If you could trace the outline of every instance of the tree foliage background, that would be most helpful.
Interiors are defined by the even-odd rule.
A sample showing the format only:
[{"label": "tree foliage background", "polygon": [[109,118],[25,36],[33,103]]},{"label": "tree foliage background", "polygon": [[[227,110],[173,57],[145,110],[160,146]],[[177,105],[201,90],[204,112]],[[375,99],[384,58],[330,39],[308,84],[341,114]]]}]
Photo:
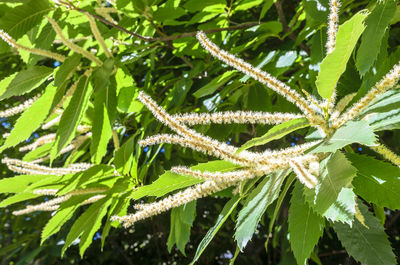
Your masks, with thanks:
[{"label": "tree foliage background", "polygon": [[[126,229],[117,222],[110,222],[110,216],[133,211],[131,199],[150,202],[157,198],[135,195],[135,189],[152,183],[173,166],[206,163],[214,158],[189,149],[169,144],[140,147],[138,142],[148,136],[169,131],[136,99],[140,91],[144,91],[171,113],[249,110],[269,112],[298,112],[296,106],[254,80],[210,56],[199,44],[194,35],[201,29],[218,45],[278,78],[297,90],[317,95],[316,83],[320,64],[326,54],[325,48],[329,7],[329,0],[166,0],[73,1],[71,6],[40,0],[0,0],[0,27],[21,45],[50,51],[67,57],[64,62],[41,56],[20,48],[15,49],[0,39],[0,108],[5,109],[21,104],[41,92],[48,96],[35,112],[28,113],[17,135],[0,140],[2,156],[30,161],[44,157],[44,164],[59,168],[72,163],[92,163],[97,165],[85,174],[73,174],[36,185],[34,179],[21,181],[14,185],[3,180],[16,175],[1,163],[0,201],[0,256],[3,264],[120,264],[187,264],[191,262],[200,243],[232,199],[231,189],[140,222]],[[353,140],[342,150],[358,171],[353,183],[366,227],[355,220],[351,227],[358,229],[371,229],[365,242],[359,242],[348,224],[323,220],[305,204],[299,182],[291,175],[282,187],[281,196],[268,207],[243,251],[239,253],[234,236],[237,215],[241,208],[232,207],[223,225],[198,260],[199,264],[228,264],[232,258],[236,264],[296,264],[310,257],[310,264],[374,264],[376,256],[381,264],[395,264],[400,254],[400,169],[388,162],[377,162],[383,157]],[[398,0],[360,1],[346,0],[340,4],[340,25],[363,9],[369,12],[364,22],[366,28],[357,43],[337,84],[338,99],[356,91],[358,99],[400,60],[400,6]],[[56,220],[51,231],[43,229],[55,213],[42,211],[16,216],[11,212],[51,199],[47,196],[18,195],[19,193],[30,194],[37,188],[57,188],[65,195],[76,188],[106,188],[106,197],[89,206],[75,207],[74,211],[58,215],[66,220]],[[374,134],[396,153],[400,155],[400,93],[396,90],[386,95],[387,103],[378,110],[386,115],[384,121],[375,121]],[[195,126],[196,130],[228,144],[240,146],[252,138],[264,135],[272,125],[216,124]],[[311,130],[304,127],[254,150],[286,148],[304,143]],[[315,234],[306,236],[301,247],[289,244],[294,236],[288,230],[302,231],[307,220],[300,220],[306,211],[315,218]],[[91,60],[65,45],[45,16],[55,20],[69,40],[91,54],[96,60]],[[74,82],[78,89],[59,107],[65,111],[58,125],[45,130],[39,126],[59,116],[55,107]],[[50,133],[57,133],[55,140],[27,153],[18,151],[20,147],[31,143]],[[79,134],[78,125],[90,127],[92,134],[66,153],[61,152]],[[1,118],[1,134],[8,133],[17,127],[19,115]],[[371,191],[362,178],[368,176],[387,178]],[[90,18],[94,21],[110,53],[105,52],[94,33]],[[293,248],[303,248],[311,251],[293,256]],[[93,68],[87,86],[84,72]],[[76,201],[77,206],[88,197],[82,195]],[[66,201],[57,212],[69,209]],[[292,204],[291,216],[300,216],[297,221],[288,216]],[[391,244],[385,241],[383,226]],[[316,237],[316,247],[311,241]]]}]

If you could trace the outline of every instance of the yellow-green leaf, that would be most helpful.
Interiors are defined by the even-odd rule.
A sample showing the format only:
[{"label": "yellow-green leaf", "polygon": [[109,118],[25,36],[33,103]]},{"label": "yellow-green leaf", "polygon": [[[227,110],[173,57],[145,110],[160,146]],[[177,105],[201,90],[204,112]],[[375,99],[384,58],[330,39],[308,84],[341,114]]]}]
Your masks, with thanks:
[{"label": "yellow-green leaf", "polygon": [[290,242],[292,250],[298,264],[305,265],[320,237],[322,236],[324,229],[324,219],[312,210],[305,201],[302,192],[302,185],[298,182],[297,182],[293,191],[292,197],[290,201],[289,216],[288,222],[290,237]]},{"label": "yellow-green leaf", "polygon": [[53,71],[53,69],[48,67],[42,66],[34,66],[18,73],[9,84],[3,94],[1,94],[0,99],[1,100],[12,97],[13,96],[22,95],[29,92],[34,89],[38,87],[42,82],[48,78]]},{"label": "yellow-green leaf", "polygon": [[74,93],[68,106],[63,113],[57,130],[56,139],[52,148],[51,153],[51,160],[58,156],[59,152],[73,139],[76,129],[79,124],[88,105],[88,104],[92,90],[92,88],[89,84],[89,77],[83,75],[80,79],[76,89]]},{"label": "yellow-green leaf", "polygon": [[366,28],[361,40],[361,44],[358,50],[357,55],[356,66],[361,75],[364,75],[373,65],[377,57],[380,50],[382,39],[389,24],[395,13],[396,9],[396,0],[385,0],[383,1],[378,1],[375,7],[365,21],[366,25]]},{"label": "yellow-green leaf", "polygon": [[22,141],[30,137],[30,136],[35,130],[39,128],[42,123],[46,118],[50,110],[52,101],[56,92],[56,88],[50,84],[46,89],[45,93],[28,109],[20,116],[10,134],[6,140],[3,146],[0,147],[0,152],[8,148],[16,145]]},{"label": "yellow-green leaf", "polygon": [[336,43],[335,48],[332,53],[328,54],[324,59],[320,65],[320,70],[316,82],[318,93],[324,98],[329,99],[333,92],[340,77],[345,71],[347,63],[354,48],[365,27],[363,23],[367,15],[364,13],[357,13],[357,14],[340,26],[336,38]]},{"label": "yellow-green leaf", "polygon": [[299,119],[294,119],[290,121],[277,125],[270,129],[267,133],[260,137],[254,138],[250,140],[241,146],[237,151],[237,153],[238,153],[251,147],[265,144],[273,140],[279,139],[288,134],[296,130],[310,126],[310,124],[306,118],[297,118]]}]

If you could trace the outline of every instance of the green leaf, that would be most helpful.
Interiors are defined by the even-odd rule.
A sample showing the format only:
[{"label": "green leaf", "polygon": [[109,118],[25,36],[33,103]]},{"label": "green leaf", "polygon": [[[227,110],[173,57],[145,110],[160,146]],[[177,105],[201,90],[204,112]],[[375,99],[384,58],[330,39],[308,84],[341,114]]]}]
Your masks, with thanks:
[{"label": "green leaf", "polygon": [[[341,152],[339,150],[321,163],[324,169],[322,173],[319,177],[319,181],[316,187],[312,189],[305,188],[306,199],[312,208],[319,214],[335,221],[340,221],[351,222],[354,216],[355,212],[354,198],[349,198],[347,188],[351,187],[351,183],[356,173],[356,170]],[[343,211],[340,212],[341,208]]]},{"label": "green leaf", "polygon": [[2,95],[6,90],[9,85],[18,73],[15,73],[11,75],[7,77],[6,77],[0,81],[0,95]]},{"label": "green leaf", "polygon": [[364,75],[367,71],[371,69],[377,57],[380,50],[381,43],[386,30],[389,26],[390,22],[394,15],[396,10],[396,0],[385,0],[383,1],[378,1],[375,7],[365,20],[366,28],[361,40],[361,44],[358,50],[357,55],[356,65],[361,75]]},{"label": "green leaf", "polygon": [[73,55],[68,57],[60,66],[55,74],[54,83],[54,85],[58,87],[63,84],[72,71],[73,71],[77,68],[81,61],[81,55],[79,54],[74,53]]},{"label": "green leaf", "polygon": [[22,193],[18,193],[5,199],[0,202],[0,207],[6,207],[13,204],[24,201],[42,196],[43,195],[38,194],[34,194],[31,192],[20,192]]},{"label": "green leaf", "polygon": [[48,67],[42,66],[34,66],[18,73],[8,86],[5,92],[0,96],[0,100],[12,97],[13,96],[22,95],[29,92],[37,87],[53,73],[53,69]]},{"label": "green leaf", "polygon": [[134,149],[135,141],[135,135],[132,135],[115,153],[114,160],[114,164],[117,170],[123,175],[128,174],[130,171],[134,161],[133,153]]},{"label": "green leaf", "polygon": [[170,231],[167,243],[168,251],[171,252],[173,246],[176,245],[182,254],[186,256],[185,251],[185,244],[189,241],[190,237],[190,233],[191,227],[195,219],[196,213],[196,201],[193,201],[179,207],[173,208],[171,212],[171,220]]},{"label": "green leaf", "polygon": [[200,2],[197,0],[189,0],[183,5],[185,9],[186,9],[191,12],[201,11],[209,9],[209,8],[214,6],[219,7],[217,6],[222,6],[222,10],[225,5],[226,7],[226,2],[223,0],[204,0],[201,2]]},{"label": "green leaf", "polygon": [[178,6],[177,7],[171,6],[163,6],[165,7],[160,7],[155,11],[153,13],[153,19],[157,21],[162,22],[166,20],[172,20],[180,17],[186,14],[185,10],[182,8]]},{"label": "green leaf", "polygon": [[207,233],[199,244],[194,257],[190,265],[192,265],[198,260],[205,249],[215,236],[224,223],[228,218],[236,207],[240,200],[241,200],[240,196],[235,195],[237,196],[232,197],[225,205],[218,217],[214,226],[209,229]]},{"label": "green leaf", "polygon": [[[12,38],[18,39],[26,33],[35,26],[38,25],[46,14],[54,8],[48,4],[50,3],[46,0],[32,0],[23,5],[12,8],[11,11],[7,12],[4,16],[0,18],[0,28],[9,34]],[[4,52],[8,46],[3,40],[0,40],[0,53]]]},{"label": "green leaf", "polygon": [[261,4],[264,0],[244,0],[239,2],[237,3],[239,3],[234,9],[235,11],[246,10],[247,10],[255,6],[257,6]]},{"label": "green leaf", "polygon": [[361,120],[359,121],[349,121],[343,126],[337,129],[330,139],[326,140],[312,149],[311,153],[328,152],[334,152],[339,149],[349,144],[354,143],[358,143],[369,146],[376,146],[376,135],[374,134],[372,129],[366,121]]},{"label": "green leaf", "polygon": [[282,185],[285,179],[289,172],[288,170],[282,170],[264,177],[263,181],[249,194],[249,195],[244,206],[239,213],[236,225],[235,238],[238,246],[242,251],[244,248],[251,239],[261,218],[270,204],[273,203],[278,196]]},{"label": "green leaf", "polygon": [[369,105],[364,111],[363,113],[364,115],[372,113],[383,113],[392,111],[398,109],[398,104],[400,104],[400,89],[391,89],[393,90],[389,90],[382,94],[377,96],[375,100],[371,103]]},{"label": "green leaf", "polygon": [[75,221],[68,234],[65,240],[65,243],[63,247],[61,252],[61,256],[63,256],[66,250],[77,238],[82,237],[79,244],[81,257],[83,257],[84,252],[91,243],[93,239],[94,234],[100,227],[102,219],[107,212],[107,209],[112,200],[106,197],[94,203]]},{"label": "green leaf", "polygon": [[43,122],[46,118],[50,110],[51,104],[48,103],[52,101],[54,96],[56,92],[56,88],[50,84],[46,89],[45,93],[28,109],[19,117],[13,129],[3,145],[0,148],[0,153],[7,148],[12,147],[16,145],[26,139],[30,137],[33,132],[38,129]]},{"label": "green leaf", "polygon": [[366,116],[363,120],[367,121],[372,129],[375,131],[390,130],[399,129],[400,127],[400,109],[394,109],[394,110],[382,113],[373,113]]},{"label": "green leaf", "polygon": [[74,196],[68,200],[60,204],[60,206],[57,210],[56,214],[48,221],[42,231],[41,236],[41,245],[47,239],[54,234],[57,233],[66,222],[71,219],[74,213],[79,207],[82,202],[93,195],[82,195]]},{"label": "green leaf", "polygon": [[260,14],[259,19],[260,20],[264,17],[267,11],[269,10],[276,0],[265,0],[265,2],[263,6]]},{"label": "green leaf", "polygon": [[240,147],[237,151],[237,153],[238,153],[251,147],[256,146],[263,145],[273,140],[277,140],[294,131],[303,128],[310,126],[310,124],[306,118],[297,118],[299,119],[294,119],[290,121],[277,125],[272,128],[265,134],[263,136],[254,138],[248,141]]},{"label": "green leaf", "polygon": [[[83,257],[84,253],[93,241],[93,237],[96,232],[101,227],[103,217],[107,214],[107,209],[111,203],[111,199],[107,197],[94,203],[89,207],[87,211],[91,210],[92,207],[94,212],[85,213],[81,215],[87,214],[84,218],[90,218],[91,224],[88,224],[83,230],[81,237],[79,246],[80,252],[81,257]],[[84,220],[85,223],[89,223],[89,220]],[[79,217],[77,221],[78,223]],[[73,228],[72,226],[71,232]]]},{"label": "green leaf", "polygon": [[143,107],[143,105],[141,102],[137,100],[138,93],[138,89],[135,87],[125,87],[121,88],[119,93],[118,96],[118,101],[117,106],[119,111],[124,112],[140,112]]},{"label": "green leaf", "polygon": [[220,76],[215,78],[199,89],[195,92],[193,94],[194,97],[199,98],[207,96],[212,94],[219,88],[224,85],[234,77],[237,75],[237,71],[228,71],[226,72]]},{"label": "green leaf", "polygon": [[370,213],[365,205],[359,201],[358,203],[361,212],[365,219],[366,227],[358,221],[355,221],[352,226],[340,223],[333,223],[333,227],[339,239],[349,255],[361,263],[367,265],[374,265],[378,264],[383,265],[392,265],[397,264],[396,259],[389,241],[383,227],[380,223],[379,220]]},{"label": "green leaf", "polygon": [[[93,75],[92,81],[95,93],[94,108],[95,113],[92,130],[92,139],[90,148],[90,152],[92,157],[92,163],[99,164],[106,153],[108,143],[112,136],[112,130],[109,112],[114,113],[116,108],[116,99],[115,90],[110,85],[110,80],[109,82],[110,75],[113,69],[113,60],[107,60],[102,67],[95,71]],[[113,98],[115,100],[109,100]]]},{"label": "green leaf", "polygon": [[8,178],[4,178],[0,180],[0,193],[18,193],[23,191],[31,184],[35,182],[44,178],[46,178],[42,175],[16,175],[18,176]]},{"label": "green leaf", "polygon": [[364,110],[362,119],[368,122],[371,127],[376,131],[385,130],[400,129],[400,111],[398,107],[400,103],[400,89],[394,89],[386,92],[379,96]]},{"label": "green leaf", "polygon": [[85,188],[89,184],[94,183],[98,183],[102,178],[107,177],[114,176],[114,167],[102,164],[100,165],[95,165],[84,171],[73,174],[73,177],[65,184],[63,188],[58,191],[57,195],[63,195],[74,190]]},{"label": "green leaf", "polygon": [[108,214],[106,218],[106,221],[102,231],[101,240],[101,248],[103,251],[105,241],[113,224],[114,223],[121,224],[117,221],[112,221],[110,220],[111,216],[118,215],[125,215],[126,211],[130,204],[130,200],[126,198],[129,194],[130,193],[126,193],[118,197],[113,197]]},{"label": "green leaf", "polygon": [[336,45],[334,50],[326,56],[320,65],[320,71],[317,77],[316,84],[319,94],[324,98],[329,99],[333,92],[341,75],[342,75],[346,68],[347,63],[354,48],[361,34],[365,28],[363,22],[367,15],[363,13],[358,13],[339,27],[336,37]]},{"label": "green leaf", "polygon": [[303,197],[302,186],[299,182],[297,182],[293,191],[289,210],[288,227],[290,236],[289,238],[292,250],[296,259],[298,264],[307,264],[307,260],[310,256],[319,239],[322,235],[324,230],[324,219],[317,214],[308,206]]},{"label": "green leaf", "polygon": [[[132,199],[139,199],[145,196],[155,196],[159,197],[163,196],[168,193],[173,191],[197,184],[202,183],[204,180],[192,177],[193,176],[187,176],[179,175],[168,171],[162,175],[155,181],[152,184],[140,187],[132,194]],[[190,168],[193,170],[196,170],[213,172],[217,171],[221,172],[228,171],[232,171],[241,167],[226,161],[219,161],[217,160],[199,164]]]},{"label": "green leaf", "polygon": [[319,25],[323,23],[326,23],[329,12],[329,0],[321,0],[317,1],[313,0],[304,0],[303,2],[305,11],[308,18],[307,19],[307,23],[310,18],[318,22],[318,26]]},{"label": "green leaf", "polygon": [[[268,235],[271,235],[275,224],[276,219],[278,216],[280,212],[281,207],[284,200],[288,191],[292,185],[293,181],[297,178],[295,178],[295,174],[290,174],[286,181],[284,188],[283,187],[282,191],[279,196],[273,213],[269,223],[268,231]],[[268,236],[264,244],[267,248],[270,238],[270,236]]]},{"label": "green leaf", "polygon": [[107,152],[107,147],[110,140],[112,136],[112,129],[107,110],[105,106],[102,104],[97,109],[95,104],[95,111],[96,115],[93,122],[92,133],[92,139],[90,148],[90,152],[92,157],[92,163],[99,164],[104,156]]},{"label": "green leaf", "polygon": [[363,155],[351,154],[345,154],[355,168],[357,168],[357,174],[353,181],[354,188],[356,193],[368,202],[395,210],[396,209],[400,209],[400,168],[385,162],[374,159],[374,158]]},{"label": "green leaf", "polygon": [[355,217],[357,217],[357,210],[356,199],[357,197],[354,192],[352,188],[342,188],[340,191],[338,196],[336,200],[324,213],[324,217],[331,221],[338,222],[346,223],[351,225]]},{"label": "green leaf", "polygon": [[70,102],[67,107],[63,113],[57,130],[56,137],[54,144],[51,151],[51,160],[57,157],[60,151],[73,139],[76,129],[79,124],[88,105],[89,100],[92,92],[92,88],[89,84],[89,77],[83,75],[79,80],[79,82]]}]

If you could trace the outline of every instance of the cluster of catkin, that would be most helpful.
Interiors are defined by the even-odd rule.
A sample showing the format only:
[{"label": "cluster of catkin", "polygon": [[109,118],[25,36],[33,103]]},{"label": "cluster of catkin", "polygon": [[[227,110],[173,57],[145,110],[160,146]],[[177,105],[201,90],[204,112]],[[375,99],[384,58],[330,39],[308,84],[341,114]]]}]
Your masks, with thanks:
[{"label": "cluster of catkin", "polygon": [[[50,154],[29,162],[10,158],[3,158],[2,161],[12,171],[19,174],[42,175],[53,175],[60,176],[68,174],[73,174],[84,171],[92,167],[92,164],[86,163],[71,164],[65,167],[58,168],[41,165],[40,163],[50,159]],[[103,193],[106,189],[93,189],[77,190],[61,196],[57,196],[57,190],[47,189],[42,190],[35,190],[34,193],[44,195],[53,195],[58,197],[37,205],[28,205],[25,209],[13,212],[16,215],[26,214],[36,211],[52,211],[58,209],[59,205],[73,196],[87,194],[96,194],[82,202],[81,205],[91,203],[104,197]],[[50,51],[24,46],[20,44],[8,34],[0,29],[0,38],[17,50],[27,51],[32,54],[43,56],[63,63],[67,57]],[[100,67],[103,63],[93,54],[70,41],[64,35],[60,27],[52,18],[46,17],[60,39],[62,43],[73,51],[82,55]],[[92,127],[85,125],[79,125],[76,130],[77,134],[70,144],[61,150],[58,154],[62,154],[76,150],[86,141],[92,136],[90,131]],[[60,115],[41,126],[41,130],[47,130],[59,123],[63,113],[62,109],[64,102],[73,95],[77,87],[79,80],[72,84],[65,95],[55,107],[51,114],[55,113]],[[0,118],[6,118],[21,113],[33,105],[40,96],[40,94],[16,106],[0,112]],[[20,152],[28,151],[32,151],[46,144],[53,143],[56,138],[56,133],[49,133],[38,138],[32,143],[19,148]],[[87,15],[90,27],[95,38],[104,52],[108,59],[113,56],[107,47],[93,18]],[[89,76],[94,68],[90,68],[81,76]],[[71,71],[66,79],[67,83],[72,77],[75,71]],[[101,9],[98,11],[104,13],[113,11],[106,9]],[[7,138],[11,133],[4,133],[2,137]]]},{"label": "cluster of catkin", "polygon": [[[295,173],[299,181],[312,190],[317,184],[320,173],[320,160],[325,156],[306,154],[306,151],[319,142],[311,142],[277,151],[267,150],[261,153],[247,151],[237,152],[237,148],[201,134],[188,127],[192,125],[216,123],[221,124],[243,123],[254,124],[278,124],[302,117],[306,117],[312,126],[317,127],[327,138],[339,127],[358,116],[376,96],[383,93],[394,86],[400,78],[400,64],[395,65],[391,71],[381,80],[362,98],[344,111],[355,95],[351,94],[343,98],[335,105],[335,90],[330,101],[331,105],[318,102],[310,96],[304,98],[299,93],[269,74],[259,69],[223,50],[209,40],[204,33],[198,31],[197,38],[202,46],[214,57],[267,86],[297,106],[303,114],[251,112],[246,111],[206,113],[202,114],[194,113],[170,115],[146,94],[141,92],[138,98],[153,114],[159,120],[177,134],[160,134],[149,137],[140,142],[140,146],[145,146],[164,143],[175,144],[192,149],[241,166],[239,170],[227,172],[213,172],[193,170],[187,167],[173,167],[171,171],[178,174],[192,176],[205,181],[160,200],[152,203],[135,205],[136,212],[125,216],[113,216],[111,220],[117,220],[127,228],[138,221],[161,213],[189,202],[206,196],[249,179],[270,174],[279,170],[290,169]],[[331,0],[328,27],[327,55],[335,49],[336,37],[338,26],[340,1]],[[400,158],[386,147],[381,145],[373,149],[395,164],[400,165]],[[330,115],[327,120],[323,115],[324,111],[324,106]]]},{"label": "cluster of catkin", "polygon": [[303,153],[319,141],[315,141],[277,151],[268,150],[260,153],[247,151],[238,152],[238,148],[216,140],[197,132],[190,128],[185,124],[224,123],[247,123],[278,124],[302,116],[293,114],[251,112],[227,112],[208,114],[170,115],[145,93],[141,92],[138,98],[153,114],[158,119],[177,134],[160,134],[149,137],[140,141],[140,146],[145,146],[163,143],[177,144],[242,166],[239,170],[228,172],[203,172],[185,167],[175,167],[170,170],[176,174],[189,175],[205,181],[153,203],[136,205],[137,212],[126,216],[113,216],[111,220],[117,220],[127,227],[138,221],[206,196],[255,177],[267,175],[279,170],[292,168],[301,182],[309,188],[314,188],[318,181],[319,169],[319,157],[315,155],[307,155]]},{"label": "cluster of catkin", "polygon": [[[349,121],[355,119],[377,96],[394,87],[400,77],[400,63],[394,66],[392,70],[371,88],[368,93],[352,106],[348,107],[355,94],[347,95],[336,104],[336,91],[334,91],[331,99],[327,102],[319,101],[306,93],[306,97],[268,73],[221,49],[201,31],[196,36],[202,47],[219,60],[265,85],[298,107],[302,114],[292,113],[272,113],[247,111],[206,113],[169,114],[150,97],[141,91],[138,98],[153,114],[161,122],[170,128],[176,134],[160,134],[149,137],[140,141],[140,146],[146,146],[166,143],[175,144],[201,152],[208,155],[240,165],[238,170],[227,172],[214,172],[193,170],[187,167],[175,167],[170,170],[178,174],[194,176],[204,182],[178,192],[156,202],[135,205],[136,213],[123,216],[113,216],[111,220],[118,220],[127,228],[136,222],[211,194],[253,178],[270,174],[280,170],[292,169],[300,182],[311,189],[317,185],[320,173],[319,162],[323,156],[305,153],[306,151],[321,141],[315,141],[279,150],[266,150],[262,152],[243,151],[239,153],[237,148],[224,142],[213,139],[194,130],[188,126],[200,124],[230,124],[235,123],[276,125],[299,118],[307,118],[311,125],[319,130],[324,137],[329,138],[333,132]],[[7,158],[2,160],[11,170],[19,174],[60,175],[71,174],[87,170],[92,164],[73,164],[63,168],[54,168],[37,164],[49,160],[49,155],[30,162]],[[95,189],[77,190],[57,197],[58,190],[50,189],[34,190],[35,194],[56,196],[56,198],[37,205],[28,206],[24,209],[13,212],[17,215],[40,211],[52,211],[58,209],[61,203],[74,196],[86,194],[95,194],[81,204],[91,203],[104,197],[104,189]],[[328,39],[326,44],[327,54],[332,53],[335,49],[338,26],[340,1],[330,0],[330,12],[328,20]],[[72,51],[80,54],[98,66],[104,64],[94,54],[68,40],[54,19],[46,17],[62,43]],[[59,54],[18,44],[16,40],[0,29],[0,38],[14,48],[63,62],[65,57]],[[91,137],[90,126],[80,125],[77,130],[80,134],[60,152],[65,153],[78,148],[86,140]],[[75,92],[79,82],[75,82],[54,110],[60,115],[40,127],[45,130],[57,125],[61,119],[63,102]],[[107,58],[113,57],[100,33],[92,16],[86,14],[93,35]],[[51,133],[37,139],[34,143],[21,147],[19,151],[30,151],[55,140],[57,134]],[[0,117],[8,117],[22,112],[33,104],[38,96],[15,107],[0,112]],[[373,149],[395,164],[400,165],[400,157],[382,144]],[[115,9],[102,7],[95,10],[98,14],[112,21],[110,14]],[[68,5],[68,2],[58,0],[59,5]],[[89,76],[93,69],[89,68],[84,75]]]},{"label": "cluster of catkin", "polygon": [[13,212],[14,215],[22,215],[38,211],[54,211],[59,208],[61,203],[67,201],[73,196],[83,195],[90,194],[97,194],[92,196],[87,199],[82,201],[80,205],[90,204],[101,199],[105,197],[103,193],[108,190],[105,188],[87,188],[89,189],[75,190],[70,192],[64,195],[57,196],[58,189],[41,189],[33,190],[34,194],[50,196],[56,196],[55,198],[36,205],[27,205],[26,208],[19,210]]}]

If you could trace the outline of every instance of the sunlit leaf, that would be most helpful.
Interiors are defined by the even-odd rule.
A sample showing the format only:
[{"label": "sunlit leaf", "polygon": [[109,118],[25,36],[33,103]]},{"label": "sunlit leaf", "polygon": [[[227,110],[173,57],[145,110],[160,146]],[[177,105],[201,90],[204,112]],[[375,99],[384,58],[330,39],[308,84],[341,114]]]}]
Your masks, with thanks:
[{"label": "sunlit leaf", "polygon": [[51,103],[56,92],[56,88],[50,84],[46,89],[45,93],[27,110],[20,116],[10,134],[7,138],[5,143],[0,148],[0,152],[7,148],[14,146],[30,137],[33,132],[40,127],[40,126],[46,118],[50,110],[51,106],[50,101]]},{"label": "sunlit leaf", "polygon": [[309,121],[305,118],[298,118],[275,126],[272,128],[265,134],[263,136],[254,138],[250,140],[241,146],[236,152],[240,152],[254,146],[257,146],[265,144],[273,140],[279,139],[292,132],[296,130],[310,126],[310,125]]},{"label": "sunlit leaf", "polygon": [[53,71],[53,69],[43,66],[34,66],[18,73],[8,85],[4,93],[0,96],[0,100],[2,100],[13,96],[22,95],[29,92],[37,87],[44,82],[43,81],[47,79]]},{"label": "sunlit leaf", "polygon": [[368,122],[360,120],[362,121],[351,121],[346,123],[346,124],[335,131],[331,138],[314,147],[311,152],[315,153],[324,152],[334,152],[339,149],[349,144],[354,143],[358,143],[363,144],[369,146],[376,146],[376,136],[373,132],[372,128],[369,126]]},{"label": "sunlit leaf", "polygon": [[327,55],[320,65],[320,70],[316,81],[316,85],[318,89],[318,93],[324,98],[330,98],[334,90],[341,75],[342,75],[346,68],[347,63],[356,44],[365,27],[363,23],[367,15],[364,13],[358,13],[339,27],[336,37],[336,43],[334,51]]},{"label": "sunlit leaf", "polygon": [[365,20],[366,28],[364,33],[361,39],[361,44],[358,50],[357,55],[356,65],[361,75],[364,75],[373,65],[377,57],[380,50],[382,39],[389,24],[395,13],[396,7],[396,0],[386,0],[384,1],[378,1],[375,7]]}]

